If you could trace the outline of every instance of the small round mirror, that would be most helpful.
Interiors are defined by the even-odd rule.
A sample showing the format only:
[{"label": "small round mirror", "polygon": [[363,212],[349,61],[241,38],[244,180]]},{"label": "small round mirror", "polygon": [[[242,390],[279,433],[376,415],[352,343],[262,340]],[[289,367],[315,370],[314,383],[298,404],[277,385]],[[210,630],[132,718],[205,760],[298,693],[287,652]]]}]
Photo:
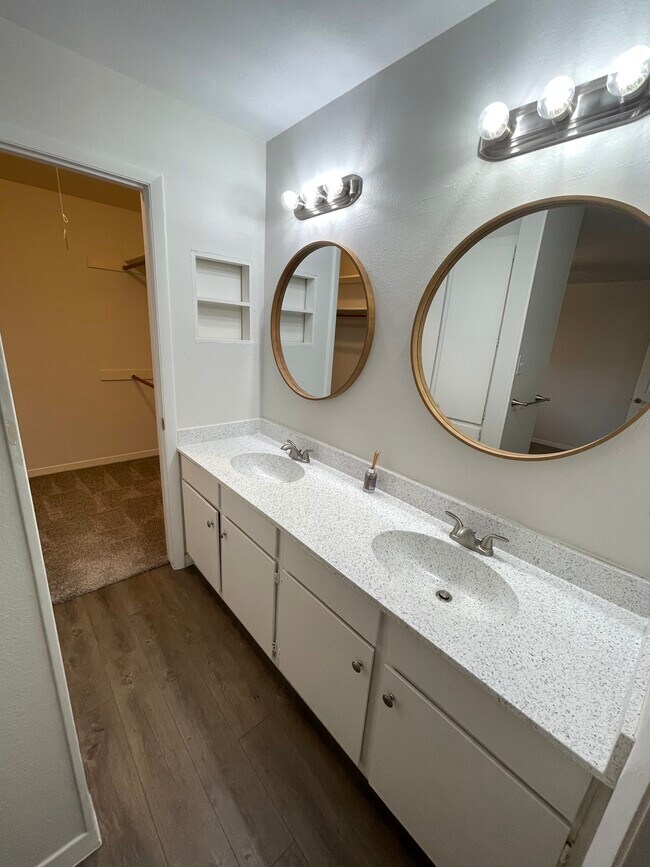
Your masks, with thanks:
[{"label": "small round mirror", "polygon": [[356,380],[364,366],[371,347],[374,330],[374,299],[368,276],[358,258],[350,251],[338,244],[323,241],[312,243],[298,252],[287,265],[279,281],[274,298],[271,316],[271,339],[275,360],[285,381],[299,396],[316,400],[333,397],[343,392]]},{"label": "small round mirror", "polygon": [[470,446],[489,453],[522,460],[544,460],[578,452],[606,440],[636,420],[650,405],[650,218],[634,208],[608,200],[588,197],[544,200],[504,214],[473,233],[448,256],[428,286],[418,308],[412,336],[411,358],[416,383],[426,407],[449,432]]}]

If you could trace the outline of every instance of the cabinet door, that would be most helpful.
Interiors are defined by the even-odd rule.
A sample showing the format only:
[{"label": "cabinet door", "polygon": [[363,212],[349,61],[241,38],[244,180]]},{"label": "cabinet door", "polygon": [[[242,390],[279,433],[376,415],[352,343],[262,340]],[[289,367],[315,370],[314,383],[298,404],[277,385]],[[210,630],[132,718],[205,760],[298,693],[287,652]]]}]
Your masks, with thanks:
[{"label": "cabinet door", "polygon": [[268,655],[272,656],[276,562],[230,521],[222,516],[221,525],[222,589],[223,599],[251,635]]},{"label": "cabinet door", "polygon": [[359,761],[374,653],[374,649],[309,591],[284,571],[281,577],[277,639],[278,647],[278,664],[281,671],[355,763]]},{"label": "cabinet door", "polygon": [[[420,693],[389,666],[384,666],[380,693],[378,697],[369,761],[369,781],[390,809],[414,837],[438,867],[555,867],[569,832],[567,824]],[[384,695],[392,707],[385,706]]]},{"label": "cabinet door", "polygon": [[219,549],[219,512],[190,486],[184,480],[182,484],[185,528],[186,550],[194,562],[197,568],[214,588],[217,592],[221,593],[221,583]]}]

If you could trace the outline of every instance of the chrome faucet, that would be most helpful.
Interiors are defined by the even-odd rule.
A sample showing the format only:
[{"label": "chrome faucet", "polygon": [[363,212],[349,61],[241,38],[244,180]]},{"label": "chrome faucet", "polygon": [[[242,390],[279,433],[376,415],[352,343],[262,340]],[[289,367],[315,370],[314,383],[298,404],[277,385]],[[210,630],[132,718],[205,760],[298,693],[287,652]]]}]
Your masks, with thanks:
[{"label": "chrome faucet", "polygon": [[310,463],[310,455],[312,450],[308,449],[300,450],[292,440],[288,440],[281,448],[283,451],[287,451],[292,460],[305,463]]},{"label": "chrome faucet", "polygon": [[445,514],[452,518],[455,523],[453,528],[449,534],[450,538],[468,549],[487,556],[493,556],[494,553],[493,542],[496,538],[505,542],[510,542],[507,538],[497,534],[489,534],[479,540],[475,533],[471,528],[464,526],[460,518],[450,511],[445,511]]}]

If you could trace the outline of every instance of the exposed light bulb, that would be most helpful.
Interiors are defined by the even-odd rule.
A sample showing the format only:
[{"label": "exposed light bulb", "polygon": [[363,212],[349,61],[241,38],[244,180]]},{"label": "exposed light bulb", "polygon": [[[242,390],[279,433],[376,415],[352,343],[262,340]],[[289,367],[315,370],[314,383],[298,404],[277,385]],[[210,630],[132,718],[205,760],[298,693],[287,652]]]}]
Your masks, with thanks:
[{"label": "exposed light bulb", "polygon": [[318,186],[312,183],[304,185],[301,190],[300,196],[306,208],[312,209],[316,207],[324,198],[322,193]]},{"label": "exposed light bulb", "polygon": [[537,102],[537,111],[540,117],[546,120],[558,121],[568,117],[573,109],[575,91],[575,84],[569,76],[559,76],[549,81]]},{"label": "exposed light bulb", "polygon": [[327,202],[331,202],[340,196],[344,191],[345,185],[341,176],[334,174],[330,174],[322,181],[321,185],[326,195]]},{"label": "exposed light bulb", "polygon": [[299,197],[293,190],[286,190],[281,197],[281,204],[284,209],[291,212],[295,211],[297,207],[301,204]]},{"label": "exposed light bulb", "polygon": [[483,109],[479,118],[478,128],[480,137],[486,141],[498,141],[503,139],[510,135],[512,131],[509,121],[510,119],[510,113],[507,105],[502,102],[493,102]]},{"label": "exposed light bulb", "polygon": [[639,94],[650,78],[650,47],[643,45],[638,45],[623,53],[616,61],[616,70],[607,76],[607,90],[614,96],[624,101],[632,98]]}]

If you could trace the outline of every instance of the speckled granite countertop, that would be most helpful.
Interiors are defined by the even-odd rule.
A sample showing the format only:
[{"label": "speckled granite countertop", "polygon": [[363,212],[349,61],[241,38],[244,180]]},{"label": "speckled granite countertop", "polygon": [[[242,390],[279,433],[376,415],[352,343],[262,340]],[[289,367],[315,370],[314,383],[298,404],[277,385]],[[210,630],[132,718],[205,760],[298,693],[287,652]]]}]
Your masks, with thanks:
[{"label": "speckled granite countertop", "polygon": [[278,444],[260,434],[182,445],[180,453],[209,472],[338,573],[383,610],[398,619],[603,782],[612,786],[629,754],[648,677],[649,660],[645,642],[647,619],[552,575],[499,548],[491,560],[458,547],[458,557],[478,559],[493,569],[517,596],[516,610],[503,619],[480,620],[435,601],[436,586],[410,576],[405,569],[394,575],[376,558],[371,542],[379,534],[393,529],[425,534],[457,548],[448,538],[450,525],[378,490],[373,496],[362,492],[360,481],[318,462],[302,466],[305,476],[288,484],[246,476],[233,467],[230,459],[240,454],[267,452],[279,456]]}]

